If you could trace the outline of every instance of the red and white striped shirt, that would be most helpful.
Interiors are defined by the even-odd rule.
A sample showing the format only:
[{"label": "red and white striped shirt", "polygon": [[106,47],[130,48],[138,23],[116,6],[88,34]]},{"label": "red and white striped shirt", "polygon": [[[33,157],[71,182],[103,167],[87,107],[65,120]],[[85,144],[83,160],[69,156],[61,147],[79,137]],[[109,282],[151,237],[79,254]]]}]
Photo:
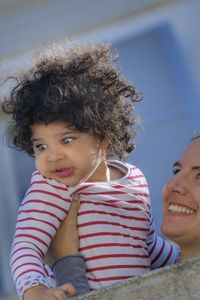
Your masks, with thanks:
[{"label": "red and white striped shirt", "polygon": [[44,177],[37,171],[33,173],[31,184],[20,206],[16,226],[16,230],[11,253],[11,267],[18,294],[22,295],[26,289],[38,282],[49,287],[56,286],[51,270],[43,264],[43,259],[48,249],[50,243],[55,234],[57,229],[69,210],[72,195],[75,191],[80,194],[80,207],[78,215],[78,225],[80,241],[80,247],[79,251],[84,257],[87,268],[87,276],[91,289],[98,289],[112,284],[124,279],[142,274],[152,269],[174,263],[178,260],[179,250],[176,246],[156,235],[153,224],[149,191],[145,177],[137,167],[117,161],[109,161],[113,166],[126,170],[126,174],[120,179],[109,182],[84,182],[75,187],[68,187],[53,180]]}]

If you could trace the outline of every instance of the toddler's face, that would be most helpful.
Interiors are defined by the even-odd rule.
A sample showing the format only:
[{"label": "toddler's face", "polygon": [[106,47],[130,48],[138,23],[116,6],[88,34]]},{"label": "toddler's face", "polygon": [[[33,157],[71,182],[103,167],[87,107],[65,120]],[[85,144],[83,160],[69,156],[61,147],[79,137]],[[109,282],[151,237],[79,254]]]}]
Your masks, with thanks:
[{"label": "toddler's face", "polygon": [[105,179],[104,177],[106,154],[106,147],[104,142],[102,142],[97,138],[90,134],[80,132],[74,129],[70,129],[65,122],[54,122],[47,125],[43,124],[36,124],[32,125],[32,139],[35,156],[35,162],[37,170],[44,176],[54,179],[68,186],[73,186],[83,181],[87,180],[100,181]]}]

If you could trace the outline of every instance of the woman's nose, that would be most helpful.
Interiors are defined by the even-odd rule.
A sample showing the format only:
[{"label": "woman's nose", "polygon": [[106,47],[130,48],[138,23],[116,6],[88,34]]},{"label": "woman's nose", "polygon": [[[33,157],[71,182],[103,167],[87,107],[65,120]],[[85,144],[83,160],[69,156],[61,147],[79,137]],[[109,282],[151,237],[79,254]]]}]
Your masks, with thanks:
[{"label": "woman's nose", "polygon": [[171,192],[176,192],[182,194],[180,193],[185,193],[187,191],[188,181],[187,183],[187,178],[184,176],[178,173],[172,177],[169,181],[166,186],[167,189],[173,191]]}]

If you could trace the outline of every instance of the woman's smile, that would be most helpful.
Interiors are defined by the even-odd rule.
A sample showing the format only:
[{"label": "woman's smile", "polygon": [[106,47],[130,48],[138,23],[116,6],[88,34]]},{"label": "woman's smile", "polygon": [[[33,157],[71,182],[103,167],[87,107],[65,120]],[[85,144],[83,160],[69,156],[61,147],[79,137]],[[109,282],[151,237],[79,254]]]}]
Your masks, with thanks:
[{"label": "woman's smile", "polygon": [[168,212],[175,214],[186,215],[190,215],[195,213],[195,210],[187,207],[186,206],[174,203],[171,203],[168,207]]}]

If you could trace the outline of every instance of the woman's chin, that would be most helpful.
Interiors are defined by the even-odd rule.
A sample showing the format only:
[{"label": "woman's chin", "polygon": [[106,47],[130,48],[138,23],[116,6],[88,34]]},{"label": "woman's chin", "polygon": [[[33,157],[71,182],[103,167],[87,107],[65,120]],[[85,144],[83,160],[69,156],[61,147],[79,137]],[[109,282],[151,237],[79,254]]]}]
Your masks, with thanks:
[{"label": "woman's chin", "polygon": [[165,219],[161,225],[161,232],[167,237],[175,242],[180,239],[183,234],[184,230],[185,231],[184,227],[184,223],[180,222],[175,222],[175,220],[169,220],[168,217],[166,221]]}]

